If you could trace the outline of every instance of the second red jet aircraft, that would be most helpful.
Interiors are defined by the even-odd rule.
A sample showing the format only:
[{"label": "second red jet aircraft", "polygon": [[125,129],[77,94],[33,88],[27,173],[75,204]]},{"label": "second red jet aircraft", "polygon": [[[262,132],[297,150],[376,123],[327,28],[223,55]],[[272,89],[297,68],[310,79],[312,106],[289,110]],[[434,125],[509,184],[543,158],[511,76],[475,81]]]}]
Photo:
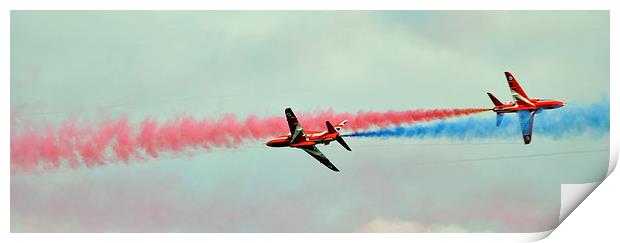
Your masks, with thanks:
[{"label": "second red jet aircraft", "polygon": [[304,131],[297,119],[291,108],[286,108],[285,113],[290,131],[289,135],[284,135],[268,141],[266,145],[272,147],[289,147],[298,148],[303,150],[333,171],[339,171],[319,149],[314,145],[319,144],[324,144],[326,145],[335,140],[343,146],[346,150],[351,151],[350,147],[345,142],[339,133],[340,129],[347,123],[347,120],[343,120],[335,127],[328,121],[326,121],[327,131]]},{"label": "second red jet aircraft", "polygon": [[505,105],[490,93],[487,93],[495,106],[492,110],[497,113],[496,125],[500,126],[504,113],[518,113],[519,116],[523,139],[525,144],[529,144],[532,138],[532,134],[534,115],[545,109],[553,109],[561,107],[565,105],[565,103],[559,100],[552,100],[533,98],[529,98],[520,86],[518,82],[510,72],[505,72],[506,80],[507,78],[509,88],[514,100],[514,103],[510,102]]}]

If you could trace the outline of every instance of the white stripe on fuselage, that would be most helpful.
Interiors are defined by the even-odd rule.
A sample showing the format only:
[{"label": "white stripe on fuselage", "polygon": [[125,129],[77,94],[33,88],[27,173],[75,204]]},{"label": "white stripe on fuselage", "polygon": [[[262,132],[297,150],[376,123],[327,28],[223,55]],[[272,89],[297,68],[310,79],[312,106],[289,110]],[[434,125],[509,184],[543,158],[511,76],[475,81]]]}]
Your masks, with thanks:
[{"label": "white stripe on fuselage", "polygon": [[322,136],[328,133],[326,132],[328,131],[324,131],[320,133],[316,133],[309,136],[311,137],[317,137]]},{"label": "white stripe on fuselage", "polygon": [[515,90],[511,89],[512,95],[514,99],[515,97],[515,103],[517,100],[518,99],[529,104],[533,106],[535,106],[532,102],[521,95],[517,92]]}]

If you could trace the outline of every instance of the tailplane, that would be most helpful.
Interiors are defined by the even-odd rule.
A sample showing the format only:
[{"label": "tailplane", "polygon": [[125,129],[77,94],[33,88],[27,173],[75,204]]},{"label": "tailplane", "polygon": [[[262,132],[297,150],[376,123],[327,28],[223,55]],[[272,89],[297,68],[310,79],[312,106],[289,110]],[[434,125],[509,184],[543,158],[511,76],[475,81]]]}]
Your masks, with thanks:
[{"label": "tailplane", "polygon": [[501,125],[504,115],[503,113],[497,113],[496,116],[496,126],[500,127],[499,126]]},{"label": "tailplane", "polygon": [[494,95],[488,92],[487,93],[488,95],[491,100],[495,106],[502,106],[503,104],[502,102],[497,99]]},{"label": "tailplane", "polygon": [[338,133],[338,132],[332,125],[329,121],[326,121],[326,123],[327,129],[329,133]]},{"label": "tailplane", "polygon": [[[329,133],[337,133],[336,141],[342,145],[343,147],[349,151],[351,151],[351,149],[346,143],[343,138],[342,138],[338,132],[332,125],[329,121],[326,121],[326,125]],[[342,124],[343,126],[346,122],[346,120],[338,124],[339,125],[338,130],[340,130],[340,125]]]}]

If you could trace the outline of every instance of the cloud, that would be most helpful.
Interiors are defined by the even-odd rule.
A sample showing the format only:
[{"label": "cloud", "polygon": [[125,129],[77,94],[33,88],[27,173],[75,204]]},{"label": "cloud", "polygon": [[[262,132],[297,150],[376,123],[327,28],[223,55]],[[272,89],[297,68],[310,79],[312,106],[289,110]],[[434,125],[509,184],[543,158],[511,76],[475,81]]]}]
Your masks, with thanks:
[{"label": "cloud", "polygon": [[415,221],[392,220],[388,220],[381,218],[376,218],[370,222],[361,226],[358,230],[358,232],[365,233],[464,233],[469,231],[458,225],[451,224],[447,225],[437,224],[432,224],[427,226],[419,222]]},{"label": "cloud", "polygon": [[[286,104],[300,111],[331,105],[338,112],[366,109],[377,110],[489,105],[484,91],[507,92],[501,71],[512,70],[530,94],[571,101],[593,101],[609,90],[609,13],[577,17],[569,11],[519,12],[441,12],[403,12],[410,21],[383,21],[395,17],[391,11],[386,15],[369,12],[345,14],[309,12],[314,17],[265,13],[261,16],[172,13],[159,16],[148,14],[75,17],[59,17],[59,12],[28,12],[34,17],[13,13],[11,92],[12,112],[18,104],[33,103],[47,108],[40,112],[61,111],[116,105],[112,114],[126,112],[136,119],[145,116],[166,119],[179,113],[207,117],[233,111],[241,117],[252,112],[261,115],[279,114]],[[594,142],[571,139],[554,141],[541,138],[529,146],[506,144],[440,144],[404,144],[402,140],[348,139],[354,153],[332,145],[320,148],[343,172],[336,176],[299,150],[271,150],[262,144],[233,151],[216,151],[206,156],[198,154],[190,159],[162,158],[147,164],[119,164],[95,170],[78,170],[40,175],[11,175],[11,230],[15,232],[333,232],[369,231],[452,232],[461,231],[528,232],[544,230],[557,226],[560,183],[594,181],[607,174],[608,153],[545,158],[513,159],[462,164],[431,164],[435,161],[542,153],[546,151],[567,151],[578,147],[609,148],[609,138]],[[80,113],[80,119],[102,117],[98,112]],[[58,121],[68,113],[40,116]],[[83,12],[78,15],[102,15],[98,12]]]}]

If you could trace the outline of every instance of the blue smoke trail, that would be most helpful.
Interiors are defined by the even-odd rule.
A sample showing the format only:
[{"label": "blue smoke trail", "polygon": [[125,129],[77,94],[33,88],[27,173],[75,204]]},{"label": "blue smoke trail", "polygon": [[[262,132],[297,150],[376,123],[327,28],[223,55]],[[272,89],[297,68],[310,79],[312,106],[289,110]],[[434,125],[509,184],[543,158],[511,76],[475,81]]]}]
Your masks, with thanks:
[{"label": "blue smoke trail", "polygon": [[[401,126],[342,135],[348,137],[375,137],[388,138],[393,137],[416,138],[444,138],[458,140],[493,138],[513,138],[521,136],[521,131],[518,114],[505,114],[501,127],[496,127],[496,116],[462,118],[456,120],[444,121],[408,126]],[[534,137],[539,136],[550,137],[556,139],[567,137],[587,134],[593,137],[600,137],[609,133],[610,121],[610,104],[608,98],[603,101],[595,103],[588,106],[573,106],[567,105],[559,109],[541,111],[535,115],[533,130]]]}]

